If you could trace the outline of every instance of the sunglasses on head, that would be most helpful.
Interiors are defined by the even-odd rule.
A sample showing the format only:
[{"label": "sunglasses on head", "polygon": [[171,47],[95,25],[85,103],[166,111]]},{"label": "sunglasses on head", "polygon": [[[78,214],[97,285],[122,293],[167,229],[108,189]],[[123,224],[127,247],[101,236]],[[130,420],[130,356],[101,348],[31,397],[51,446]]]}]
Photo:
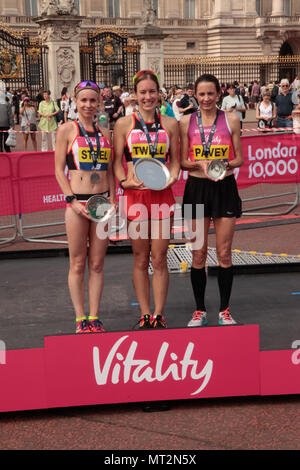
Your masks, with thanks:
[{"label": "sunglasses on head", "polygon": [[99,87],[95,82],[89,81],[83,81],[79,83],[78,83],[75,88],[75,93],[77,93],[83,89],[88,88],[88,89],[92,89],[98,92],[100,92],[100,88]]},{"label": "sunglasses on head", "polygon": [[156,77],[157,81],[159,81],[158,76],[156,73],[150,70],[142,70],[138,72],[137,73],[133,78],[133,85],[135,85],[135,83],[136,79],[145,74],[148,74],[153,76]]}]

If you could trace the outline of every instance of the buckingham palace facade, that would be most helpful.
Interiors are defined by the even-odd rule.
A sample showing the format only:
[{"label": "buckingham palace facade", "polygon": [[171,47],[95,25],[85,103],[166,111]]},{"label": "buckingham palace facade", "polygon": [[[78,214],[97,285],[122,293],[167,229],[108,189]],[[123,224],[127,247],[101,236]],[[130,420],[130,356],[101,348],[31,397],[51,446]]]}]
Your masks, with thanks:
[{"label": "buckingham palace facade", "polygon": [[[80,20],[79,31],[81,46],[87,45],[87,37],[92,32],[113,29],[117,31],[125,31],[129,37],[135,37],[136,33],[145,23],[145,15],[150,14],[148,21],[161,31],[161,53],[164,61],[165,81],[170,85],[178,80],[189,81],[202,70],[208,70],[218,74],[224,71],[230,75],[230,71],[234,68],[235,79],[246,80],[257,78],[264,79],[275,79],[285,74],[290,78],[299,73],[300,41],[300,0],[80,0],[58,0],[54,1],[30,0],[0,0],[0,21],[3,27],[19,33],[26,31],[33,42],[40,34],[41,25],[38,20],[41,15],[41,5],[50,7],[54,4],[63,6],[72,4]],[[286,64],[281,62],[287,56],[290,62]],[[81,67],[84,60],[81,56]],[[180,79],[182,72],[185,78]],[[227,75],[221,78],[227,79]]]}]

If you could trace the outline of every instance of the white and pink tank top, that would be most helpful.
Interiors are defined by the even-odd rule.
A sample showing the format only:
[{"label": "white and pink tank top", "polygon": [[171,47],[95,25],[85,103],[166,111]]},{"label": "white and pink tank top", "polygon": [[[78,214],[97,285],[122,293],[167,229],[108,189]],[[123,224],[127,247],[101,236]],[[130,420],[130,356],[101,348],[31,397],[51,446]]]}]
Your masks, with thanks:
[{"label": "white and pink tank top", "polygon": [[[215,131],[209,153],[208,160],[219,159],[231,161],[235,158],[232,142],[232,134],[227,120],[226,113],[223,111],[219,110],[219,113]],[[200,131],[198,124],[197,111],[191,115],[188,131],[189,143],[189,157],[190,161],[200,161],[207,160],[204,154]],[[204,127],[204,132],[207,143],[208,141],[211,129],[211,126],[207,127]]]}]

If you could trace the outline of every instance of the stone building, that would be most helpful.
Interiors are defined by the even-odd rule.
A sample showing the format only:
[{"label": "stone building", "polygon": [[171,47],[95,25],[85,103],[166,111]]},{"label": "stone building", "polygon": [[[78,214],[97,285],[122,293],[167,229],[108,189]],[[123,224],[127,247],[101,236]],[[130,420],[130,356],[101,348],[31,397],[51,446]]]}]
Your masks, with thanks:
[{"label": "stone building", "polygon": [[[155,24],[161,28],[168,35],[164,41],[164,54],[165,58],[193,56],[218,56],[249,55],[255,56],[272,55],[300,54],[300,0],[151,0],[155,14]],[[81,16],[85,17],[81,24],[81,30],[83,37],[86,30],[96,27],[112,25],[124,28],[133,33],[142,24],[145,6],[143,0],[75,0],[74,4]],[[37,26],[31,17],[39,15],[39,0],[0,0],[0,20],[15,29],[29,28],[33,35],[37,30]]]},{"label": "stone building", "polygon": [[[291,79],[299,73],[300,43],[300,0],[52,0],[0,0],[0,22],[14,31],[28,30],[31,39],[38,37],[47,43],[47,33],[43,22],[36,19],[41,16],[41,9],[45,7],[50,17],[52,5],[59,5],[62,10],[70,4],[78,17],[75,36],[66,33],[67,42],[74,42],[74,46],[71,52],[61,50],[62,64],[66,53],[75,66],[72,80],[77,79],[81,69],[81,76],[86,75],[83,70],[83,56],[78,60],[79,46],[75,45],[74,37],[82,47],[87,45],[87,38],[90,33],[114,28],[118,31],[126,31],[129,37],[136,38],[136,32],[147,25],[154,25],[156,42],[142,41],[140,51],[140,66],[144,69],[148,57],[157,68],[161,78],[168,85],[175,83],[184,84],[195,79],[202,71],[209,71],[216,74],[222,81],[237,79],[244,82],[253,79],[264,81],[287,76]],[[54,58],[53,45],[49,43],[50,59]],[[151,57],[151,47],[156,49],[156,58]],[[102,75],[97,75],[100,69],[96,73],[95,79],[102,80]],[[52,36],[55,40],[55,26],[52,30]],[[61,20],[60,24],[67,21],[66,17]],[[111,73],[107,67],[106,76]],[[64,69],[62,73],[69,74]]]}]

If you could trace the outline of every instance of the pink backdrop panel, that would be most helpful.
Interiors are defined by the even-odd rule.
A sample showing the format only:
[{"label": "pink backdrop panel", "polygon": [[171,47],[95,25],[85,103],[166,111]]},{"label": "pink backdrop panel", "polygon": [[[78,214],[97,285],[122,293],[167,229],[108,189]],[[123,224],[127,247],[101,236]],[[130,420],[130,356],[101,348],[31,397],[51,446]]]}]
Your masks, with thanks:
[{"label": "pink backdrop panel", "polygon": [[44,355],[44,349],[27,349],[25,350],[9,350],[5,352],[4,362],[3,357],[4,353],[2,351],[2,359],[0,365],[0,412],[25,410],[42,409],[47,407],[46,399],[45,378]]},{"label": "pink backdrop panel", "polygon": [[294,394],[300,394],[300,352],[299,348],[294,350],[264,351],[260,351],[261,385],[261,395],[271,395]]},{"label": "pink backdrop panel", "polygon": [[96,404],[199,398],[208,397],[254,395],[259,394],[259,330],[257,325],[244,326],[216,327],[201,329],[176,329],[164,331],[145,331],[45,337],[45,353],[48,403],[49,407],[74,406]]}]

